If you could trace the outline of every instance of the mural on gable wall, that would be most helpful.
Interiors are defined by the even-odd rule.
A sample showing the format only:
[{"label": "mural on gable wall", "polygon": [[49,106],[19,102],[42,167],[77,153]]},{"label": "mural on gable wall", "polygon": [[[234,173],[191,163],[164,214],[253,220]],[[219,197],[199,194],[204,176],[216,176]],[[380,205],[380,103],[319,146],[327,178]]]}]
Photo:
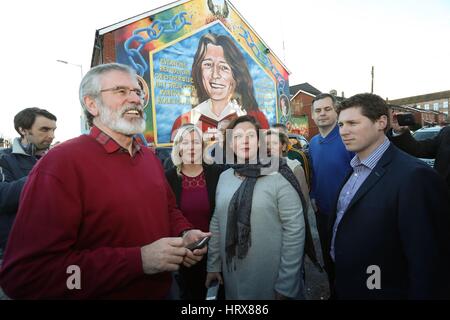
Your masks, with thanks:
[{"label": "mural on gable wall", "polygon": [[184,123],[190,122],[199,125],[203,131],[213,131],[226,126],[234,117],[244,114],[254,115],[265,128],[279,121],[287,122],[290,116],[289,103],[288,73],[281,64],[227,1],[207,0],[192,0],[182,2],[162,11],[113,31],[115,43],[116,61],[132,66],[144,80],[148,90],[148,104],[145,110],[147,125],[145,136],[147,140],[153,142],[158,146],[170,145],[176,129]]}]

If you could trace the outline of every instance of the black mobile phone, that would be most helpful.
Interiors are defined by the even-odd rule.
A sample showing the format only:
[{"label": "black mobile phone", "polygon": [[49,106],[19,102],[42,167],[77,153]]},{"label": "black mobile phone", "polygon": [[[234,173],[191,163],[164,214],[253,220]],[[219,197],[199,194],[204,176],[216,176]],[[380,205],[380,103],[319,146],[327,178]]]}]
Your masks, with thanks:
[{"label": "black mobile phone", "polygon": [[217,300],[218,297],[218,293],[220,284],[218,280],[214,280],[212,281],[211,281],[210,285],[208,288],[206,296],[206,300]]},{"label": "black mobile phone", "polygon": [[405,113],[403,114],[397,114],[396,116],[399,126],[411,126],[415,125],[415,119],[413,114],[411,113]]},{"label": "black mobile phone", "polygon": [[210,239],[210,236],[207,236],[197,241],[187,245],[186,248],[192,251],[196,249],[200,249],[206,246]]}]

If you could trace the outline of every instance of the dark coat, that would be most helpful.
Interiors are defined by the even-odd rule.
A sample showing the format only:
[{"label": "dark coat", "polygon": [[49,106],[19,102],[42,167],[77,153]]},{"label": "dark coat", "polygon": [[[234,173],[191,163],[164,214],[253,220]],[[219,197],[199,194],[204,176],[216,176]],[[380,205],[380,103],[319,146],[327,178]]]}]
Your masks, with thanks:
[{"label": "dark coat", "polygon": [[391,131],[389,131],[388,137],[395,145],[404,151],[416,157],[423,158],[435,158],[434,168],[447,182],[448,189],[450,189],[450,126],[443,128],[437,136],[431,139],[420,141],[414,139],[409,132],[393,137]]},{"label": "dark coat", "polygon": [[[180,267],[179,274],[175,276],[180,288],[180,295],[181,299],[196,300],[204,300],[206,296],[206,289],[205,285],[206,275],[206,256],[198,263],[190,268]],[[211,219],[215,208],[215,199],[216,189],[219,177],[223,170],[222,166],[214,165],[204,165],[204,172],[210,207],[210,214],[209,218]],[[175,195],[178,207],[180,205],[182,186],[182,178],[177,174],[176,167],[174,167],[166,171],[166,177]]]},{"label": "dark coat", "polygon": [[[426,299],[441,298],[449,295],[450,246],[450,212],[448,206],[446,184],[439,175],[425,163],[405,153],[392,145],[386,151],[374,169],[361,186],[350,203],[337,229],[335,240],[335,294],[338,299]],[[381,289],[368,290],[367,281],[372,274],[368,272],[367,267],[377,265],[381,271]],[[328,244],[329,249],[334,223],[336,219],[336,209],[330,221]]]},{"label": "dark coat", "polygon": [[14,147],[2,150],[0,154],[0,249],[4,248],[16,214],[18,209],[20,196],[28,175],[31,170],[37,162],[37,158],[26,154],[15,142]]}]

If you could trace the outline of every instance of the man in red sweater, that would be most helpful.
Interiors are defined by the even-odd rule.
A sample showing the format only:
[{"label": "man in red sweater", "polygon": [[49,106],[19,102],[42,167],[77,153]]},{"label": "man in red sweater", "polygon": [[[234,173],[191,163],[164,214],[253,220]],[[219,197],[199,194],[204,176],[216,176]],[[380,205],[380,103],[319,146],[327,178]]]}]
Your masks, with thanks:
[{"label": "man in red sweater", "polygon": [[135,73],[129,67],[118,64],[107,64],[95,67],[86,74],[80,85],[80,99],[92,129],[90,133],[68,141],[52,149],[32,170],[22,193],[19,211],[8,242],[0,275],[0,285],[8,296],[19,299],[163,299],[167,297],[171,284],[171,271],[178,270],[180,265],[190,266],[199,261],[206,252],[206,248],[192,252],[185,248],[186,245],[210,234],[195,230],[176,207],[175,198],[165,179],[161,164],[151,150],[138,144],[132,136],[145,130],[145,123],[142,105],[142,96]]}]

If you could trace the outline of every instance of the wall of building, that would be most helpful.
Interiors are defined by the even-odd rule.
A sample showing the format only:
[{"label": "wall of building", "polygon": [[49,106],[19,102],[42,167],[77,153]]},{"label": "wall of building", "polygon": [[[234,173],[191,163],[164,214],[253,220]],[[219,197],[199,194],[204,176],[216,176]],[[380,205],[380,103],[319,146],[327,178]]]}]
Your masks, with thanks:
[{"label": "wall of building", "polygon": [[450,100],[449,98],[445,98],[447,99],[441,99],[428,101],[420,103],[415,104],[415,107],[419,109],[436,111],[441,112],[447,115],[448,116]]},{"label": "wall of building", "polygon": [[318,134],[318,129],[311,117],[311,111],[313,96],[302,92],[299,92],[291,101],[292,115],[297,117],[306,115],[308,119],[308,134],[304,136],[309,140],[315,135]]},{"label": "wall of building", "polygon": [[[389,101],[390,104],[406,107],[410,107],[415,108],[426,111],[437,112],[434,116],[434,121],[439,123],[448,121],[449,108],[450,102],[450,91],[441,91],[443,92],[438,92],[416,96],[403,98]],[[432,120],[430,116],[426,116],[427,120]]]},{"label": "wall of building", "polygon": [[423,126],[427,126],[433,124],[441,124],[446,121],[446,116],[445,114],[430,110],[425,110],[411,107],[407,106],[403,106],[388,104],[391,111],[391,122],[392,120],[392,113],[402,112],[406,112],[414,114],[415,121],[417,125],[410,129],[416,130]]}]

